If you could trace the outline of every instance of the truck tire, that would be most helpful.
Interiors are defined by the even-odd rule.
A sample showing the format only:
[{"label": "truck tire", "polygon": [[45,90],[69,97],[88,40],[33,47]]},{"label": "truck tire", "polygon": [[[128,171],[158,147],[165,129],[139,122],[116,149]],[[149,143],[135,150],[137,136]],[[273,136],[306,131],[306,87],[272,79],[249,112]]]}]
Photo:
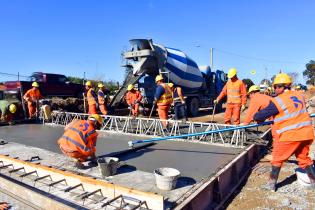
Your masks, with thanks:
[{"label": "truck tire", "polygon": [[199,111],[199,102],[198,98],[194,97],[195,98],[190,98],[192,99],[188,100],[187,109],[188,107],[188,114],[193,117],[196,117],[198,115]]}]

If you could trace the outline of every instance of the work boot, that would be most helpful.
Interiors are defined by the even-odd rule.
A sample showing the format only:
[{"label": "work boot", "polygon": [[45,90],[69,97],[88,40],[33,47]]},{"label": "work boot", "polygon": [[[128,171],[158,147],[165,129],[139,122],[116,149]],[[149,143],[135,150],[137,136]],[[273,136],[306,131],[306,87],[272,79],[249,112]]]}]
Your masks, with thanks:
[{"label": "work boot", "polygon": [[83,166],[82,162],[78,161],[75,162],[75,167],[78,169],[84,169],[84,164]]},{"label": "work boot", "polygon": [[307,166],[305,169],[306,172],[310,180],[310,188],[313,190],[315,190],[315,170],[313,165],[309,165],[311,166]]},{"label": "work boot", "polygon": [[269,179],[266,185],[263,186],[263,189],[273,191],[275,192],[276,190],[276,186],[277,182],[281,167],[272,166],[272,169],[270,173]]}]

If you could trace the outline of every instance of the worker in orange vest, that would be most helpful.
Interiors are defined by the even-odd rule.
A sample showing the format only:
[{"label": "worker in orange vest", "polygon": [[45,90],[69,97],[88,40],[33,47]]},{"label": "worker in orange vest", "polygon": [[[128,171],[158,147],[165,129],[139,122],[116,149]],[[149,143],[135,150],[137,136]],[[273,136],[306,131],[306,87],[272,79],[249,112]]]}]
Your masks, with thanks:
[{"label": "worker in orange vest", "polygon": [[214,104],[217,104],[223,97],[227,96],[227,102],[225,114],[224,119],[224,123],[227,124],[231,124],[231,118],[233,118],[234,122],[237,126],[240,122],[240,112],[245,110],[246,100],[246,87],[244,83],[240,80],[238,79],[237,75],[237,71],[235,68],[231,68],[228,73],[228,78],[230,79],[226,84],[219,95],[215,101],[214,99]]},{"label": "worker in orange vest", "polygon": [[142,99],[142,95],[141,95],[140,91],[134,89],[134,86],[131,84],[129,84],[127,88],[127,92],[128,91],[125,97],[126,101],[130,108],[132,113],[133,117],[137,117],[138,115],[139,109],[139,105]]},{"label": "worker in orange vest", "polygon": [[157,75],[155,80],[157,84],[157,85],[154,102],[153,101],[154,106],[155,104],[157,105],[159,117],[162,121],[164,132],[168,132],[168,124],[166,120],[168,119],[168,112],[173,101],[172,94],[172,92],[169,86],[165,83],[163,78],[162,75]]},{"label": "worker in orange vest", "polygon": [[107,115],[107,104],[106,97],[109,92],[105,87],[104,84],[100,83],[98,85],[99,90],[98,91],[98,100],[99,108],[101,112],[103,115]]},{"label": "worker in orange vest", "polygon": [[250,98],[250,102],[249,106],[247,110],[246,116],[243,123],[240,125],[247,125],[251,122],[253,121],[253,116],[259,111],[267,107],[269,104],[272,98],[270,96],[263,94],[260,93],[260,89],[259,86],[255,85],[254,85],[249,88],[248,94]]},{"label": "worker in orange vest", "polygon": [[179,120],[182,119],[186,120],[187,116],[186,114],[185,99],[183,93],[182,88],[178,86],[176,88],[173,83],[169,83],[168,85],[170,88],[172,92],[173,102],[174,107],[174,111],[175,117],[174,115],[175,120]]},{"label": "worker in orange vest", "polygon": [[85,85],[87,93],[86,93],[88,105],[88,114],[97,114],[97,97],[93,87],[92,88],[92,84],[91,81],[87,81]]},{"label": "worker in orange vest", "polygon": [[264,188],[275,191],[277,181],[282,164],[289,159],[292,154],[295,154],[297,160],[300,167],[305,170],[310,180],[310,185],[313,190],[315,190],[315,171],[313,167],[313,162],[309,156],[310,145],[312,144],[314,137],[314,130],[310,116],[306,109],[305,103],[301,94],[301,93],[291,90],[292,81],[290,75],[283,73],[276,74],[273,84],[276,95],[272,100],[268,106],[254,115],[254,121],[261,122],[272,116],[274,117],[274,123],[272,127],[275,134],[274,136],[272,158],[271,162],[272,168],[268,183]]},{"label": "worker in orange vest", "polygon": [[69,124],[65,127],[65,131],[62,137],[58,141],[59,147],[63,153],[71,158],[75,159],[75,166],[82,169],[84,167],[82,162],[86,161],[88,157],[91,157],[93,162],[97,161],[96,160],[96,155],[95,157],[97,138],[98,135],[96,131],[97,129],[98,131],[103,123],[102,117],[97,114],[92,114],[87,120],[83,120],[75,119]]},{"label": "worker in orange vest", "polygon": [[23,99],[27,101],[29,114],[29,119],[36,117],[36,113],[37,114],[39,110],[38,109],[38,101],[43,98],[39,90],[39,85],[37,82],[33,82],[32,85],[33,88],[32,88],[29,90],[24,94]]}]

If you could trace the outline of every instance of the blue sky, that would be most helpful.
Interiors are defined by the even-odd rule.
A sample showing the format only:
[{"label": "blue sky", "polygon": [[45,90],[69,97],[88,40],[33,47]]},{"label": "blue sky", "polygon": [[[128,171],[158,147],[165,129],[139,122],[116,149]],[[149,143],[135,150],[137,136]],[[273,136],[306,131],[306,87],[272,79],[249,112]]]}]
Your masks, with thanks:
[{"label": "blue sky", "polygon": [[[124,73],[120,53],[129,46],[128,40],[135,38],[152,38],[155,43],[182,50],[200,65],[209,65],[209,48],[214,47],[214,69],[222,69],[227,72],[230,67],[238,68],[240,78],[250,78],[255,82],[259,82],[266,76],[270,77],[280,70],[287,72],[300,72],[299,82],[305,83],[301,74],[309,60],[315,59],[315,0],[281,0],[233,1],[219,0],[215,1],[161,0],[118,0],[114,1],[96,0],[19,0],[0,0],[0,72],[28,75],[35,71],[61,73],[71,76],[83,77],[83,72],[86,72],[87,77],[93,79],[115,80],[122,81]],[[0,74],[0,81],[14,78],[8,78]],[[257,71],[256,75],[249,74],[252,69]]]}]

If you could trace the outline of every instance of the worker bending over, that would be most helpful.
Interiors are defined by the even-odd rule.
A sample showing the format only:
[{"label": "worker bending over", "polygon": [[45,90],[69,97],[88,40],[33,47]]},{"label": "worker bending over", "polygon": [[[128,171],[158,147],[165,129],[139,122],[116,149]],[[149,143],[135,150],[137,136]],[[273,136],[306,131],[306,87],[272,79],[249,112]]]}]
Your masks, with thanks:
[{"label": "worker bending over", "polygon": [[131,84],[129,84],[127,88],[127,92],[128,91],[125,97],[125,99],[127,103],[131,110],[132,114],[133,117],[137,117],[139,112],[139,105],[142,99],[142,95],[141,95],[140,91],[134,89],[134,86]]},{"label": "worker bending over", "polygon": [[267,107],[269,104],[272,98],[270,96],[260,93],[260,89],[259,86],[255,85],[254,85],[249,88],[248,94],[250,98],[250,102],[249,106],[247,110],[246,116],[242,125],[247,125],[251,122],[253,121],[253,116],[259,111]]},{"label": "worker bending over", "polygon": [[86,91],[86,95],[88,104],[88,114],[97,114],[97,97],[93,87],[92,88],[92,84],[91,81],[87,81],[85,85],[87,93]]},{"label": "worker bending over", "polygon": [[310,145],[312,144],[314,137],[314,130],[310,116],[306,109],[303,97],[299,92],[291,90],[292,81],[290,76],[284,73],[276,74],[273,84],[275,92],[277,96],[273,98],[268,106],[254,115],[254,121],[261,122],[270,117],[274,117],[274,123],[272,127],[274,135],[272,158],[271,163],[272,167],[268,183],[264,188],[275,191],[277,181],[282,164],[289,159],[292,154],[295,154],[297,160],[300,167],[305,170],[310,180],[311,189],[315,190],[315,172],[313,166],[313,162],[309,156]]},{"label": "worker bending over", "polygon": [[168,84],[172,92],[173,101],[175,116],[175,120],[185,119],[186,121],[186,114],[185,101],[183,93],[182,88],[178,86],[176,88],[173,83],[170,83]]},{"label": "worker bending over", "polygon": [[17,109],[16,105],[5,100],[1,100],[3,101],[0,101],[0,117],[1,121],[8,122],[6,123],[12,124],[14,116],[15,112],[16,114]]},{"label": "worker bending over", "polygon": [[92,161],[96,162],[96,155],[95,157],[97,138],[98,134],[97,134],[96,130],[100,129],[101,125],[102,125],[103,121],[102,117],[96,114],[92,114],[87,120],[83,120],[75,119],[69,124],[65,127],[65,131],[62,137],[58,141],[59,146],[62,152],[66,155],[74,159],[75,159],[75,166],[82,169],[83,165],[82,162],[86,161],[88,157],[92,157]]},{"label": "worker bending over", "polygon": [[103,115],[107,115],[107,102],[106,97],[109,91],[105,88],[104,84],[100,83],[98,85],[99,90],[98,91],[98,100],[99,108],[101,112]]},{"label": "worker bending over", "polygon": [[38,104],[39,106],[38,101],[43,98],[39,90],[39,85],[37,82],[33,82],[32,85],[33,88],[27,91],[23,96],[24,100],[26,100],[28,105],[29,119],[34,118],[35,118],[39,110],[37,109],[39,109]]},{"label": "worker bending over", "polygon": [[169,86],[165,83],[163,78],[162,75],[157,75],[155,80],[157,84],[157,86],[155,94],[155,98],[153,103],[157,105],[159,117],[162,121],[163,128],[165,132],[168,132],[167,125],[168,127],[167,121],[164,121],[168,119],[168,112],[173,101],[172,94],[172,92]]},{"label": "worker bending over", "polygon": [[217,104],[223,97],[227,96],[227,102],[225,114],[224,119],[224,123],[227,124],[231,124],[231,118],[233,118],[234,122],[236,125],[240,124],[240,112],[245,110],[246,100],[246,87],[244,83],[240,80],[238,79],[237,75],[237,71],[235,68],[231,68],[228,73],[228,78],[230,79],[226,84],[219,95],[215,101],[214,99],[214,104]]}]

